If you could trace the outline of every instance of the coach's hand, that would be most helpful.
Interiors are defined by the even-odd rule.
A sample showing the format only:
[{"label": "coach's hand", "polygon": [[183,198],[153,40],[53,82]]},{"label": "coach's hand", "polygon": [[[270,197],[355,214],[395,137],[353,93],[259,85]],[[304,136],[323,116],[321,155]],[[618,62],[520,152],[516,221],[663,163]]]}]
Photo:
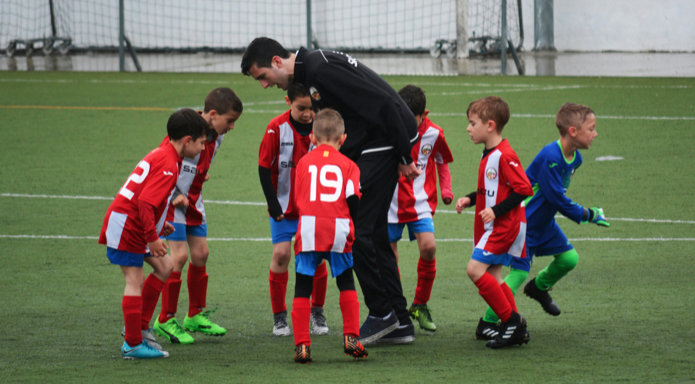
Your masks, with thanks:
[{"label": "coach's hand", "polygon": [[422,172],[422,171],[417,168],[414,161],[408,165],[404,165],[400,163],[399,164],[399,172],[409,180],[413,180],[419,176]]},{"label": "coach's hand", "polygon": [[589,222],[605,227],[609,227],[611,225],[605,220],[605,216],[602,208],[593,207],[589,209]]},{"label": "coach's hand", "polygon": [[189,204],[187,197],[182,194],[181,194],[172,200],[172,205],[177,208],[184,208],[188,206]]},{"label": "coach's hand", "polygon": [[157,239],[156,241],[152,242],[148,242],[148,246],[150,251],[150,254],[154,257],[161,257],[166,256],[168,247],[165,242],[161,239]]}]

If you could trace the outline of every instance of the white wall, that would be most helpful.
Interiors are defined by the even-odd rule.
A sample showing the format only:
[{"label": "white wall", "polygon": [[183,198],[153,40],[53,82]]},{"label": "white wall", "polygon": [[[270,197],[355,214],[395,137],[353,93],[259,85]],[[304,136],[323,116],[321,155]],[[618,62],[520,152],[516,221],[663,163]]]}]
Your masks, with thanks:
[{"label": "white wall", "polygon": [[[678,51],[695,52],[695,0],[554,0],[554,12],[555,46],[558,51]],[[534,41],[533,30],[533,0],[522,0],[526,36],[524,46],[527,51],[532,49]]]}]

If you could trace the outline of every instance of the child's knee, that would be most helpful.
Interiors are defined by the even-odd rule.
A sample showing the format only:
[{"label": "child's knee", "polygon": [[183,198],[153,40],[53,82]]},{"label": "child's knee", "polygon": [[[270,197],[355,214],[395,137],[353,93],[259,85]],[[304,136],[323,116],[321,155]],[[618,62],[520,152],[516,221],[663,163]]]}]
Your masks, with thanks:
[{"label": "child's knee", "polygon": [[576,250],[572,249],[572,250],[566,252],[559,255],[556,260],[561,268],[566,271],[570,271],[574,269],[578,264],[578,260],[579,258]]},{"label": "child's knee", "polygon": [[422,259],[429,260],[434,260],[436,252],[436,245],[433,241],[432,243],[428,243],[423,245],[420,249],[420,256]]}]

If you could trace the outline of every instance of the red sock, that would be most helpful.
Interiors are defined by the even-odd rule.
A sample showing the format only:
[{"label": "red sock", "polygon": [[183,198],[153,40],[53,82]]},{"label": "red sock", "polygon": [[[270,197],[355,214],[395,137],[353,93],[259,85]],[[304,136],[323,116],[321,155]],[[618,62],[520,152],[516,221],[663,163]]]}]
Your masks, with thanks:
[{"label": "red sock", "polygon": [[478,288],[480,294],[498,317],[505,323],[510,317],[512,313],[512,309],[500,285],[494,277],[486,271],[482,277],[475,282],[475,284]]},{"label": "red sock", "polygon": [[206,299],[208,283],[208,275],[206,272],[206,266],[196,266],[189,262],[189,266],[187,276],[187,282],[189,293],[189,305],[188,316],[192,317],[202,312],[202,311],[206,306]]},{"label": "red sock", "polygon": [[325,302],[326,293],[327,287],[327,274],[326,263],[324,262],[317,267],[315,273],[313,280],[313,292],[311,298],[312,299],[311,304],[312,307],[323,307]]},{"label": "red sock", "polygon": [[517,312],[518,313],[517,307],[516,307],[514,294],[506,283],[506,282],[501,283],[501,287],[508,301],[509,302],[513,312]]},{"label": "red sock", "polygon": [[142,330],[146,330],[149,329],[149,324],[154,312],[162,290],[165,283],[153,274],[150,274],[145,281],[142,290],[142,315],[141,322]]},{"label": "red sock", "polygon": [[182,283],[181,276],[181,272],[177,272],[173,271],[165,283],[161,296],[161,311],[159,317],[159,322],[162,324],[168,321],[170,318],[175,317],[177,310],[179,296]]},{"label": "red sock", "polygon": [[123,296],[122,304],[122,308],[124,316],[125,328],[125,340],[129,346],[134,347],[142,343],[141,322],[142,300],[142,296]]},{"label": "red sock", "polygon": [[427,260],[420,258],[418,263],[417,270],[418,277],[417,280],[417,285],[413,304],[418,305],[423,304],[427,304],[430,298],[433,285],[436,275],[436,259],[431,260]]},{"label": "red sock", "polygon": [[277,314],[283,312],[287,310],[285,301],[286,297],[287,284],[288,280],[288,271],[278,274],[270,271],[269,277],[271,302],[273,314]]},{"label": "red sock", "polygon": [[293,299],[293,308],[291,312],[293,332],[294,333],[295,347],[301,344],[310,345],[311,343],[309,328],[311,311],[311,306],[309,298],[297,297]]},{"label": "red sock", "polygon": [[360,317],[360,307],[356,291],[352,290],[346,290],[340,292],[339,302],[343,319],[343,335],[349,335],[356,338],[359,337]]}]

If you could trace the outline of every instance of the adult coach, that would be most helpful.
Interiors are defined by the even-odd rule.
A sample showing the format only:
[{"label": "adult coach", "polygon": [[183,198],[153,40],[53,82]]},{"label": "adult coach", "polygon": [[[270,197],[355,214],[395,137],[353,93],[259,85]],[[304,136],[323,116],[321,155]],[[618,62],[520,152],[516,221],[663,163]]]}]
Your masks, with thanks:
[{"label": "adult coach", "polygon": [[314,110],[330,107],[338,111],[344,119],[347,139],[339,151],[356,162],[361,172],[360,186],[362,195],[355,224],[354,267],[370,314],[360,329],[360,340],[365,346],[379,341],[385,343],[409,343],[415,340],[413,325],[407,310],[407,301],[403,295],[396,258],[389,244],[387,214],[400,172],[412,180],[421,173],[411,159],[411,147],[418,139],[417,123],[411,111],[393,88],[374,72],[352,57],[341,52],[300,49],[293,55],[276,41],[265,37],[260,37],[253,40],[245,52],[241,63],[242,73],[255,79],[265,88],[276,86],[284,90],[293,82],[301,83],[310,93]]}]

